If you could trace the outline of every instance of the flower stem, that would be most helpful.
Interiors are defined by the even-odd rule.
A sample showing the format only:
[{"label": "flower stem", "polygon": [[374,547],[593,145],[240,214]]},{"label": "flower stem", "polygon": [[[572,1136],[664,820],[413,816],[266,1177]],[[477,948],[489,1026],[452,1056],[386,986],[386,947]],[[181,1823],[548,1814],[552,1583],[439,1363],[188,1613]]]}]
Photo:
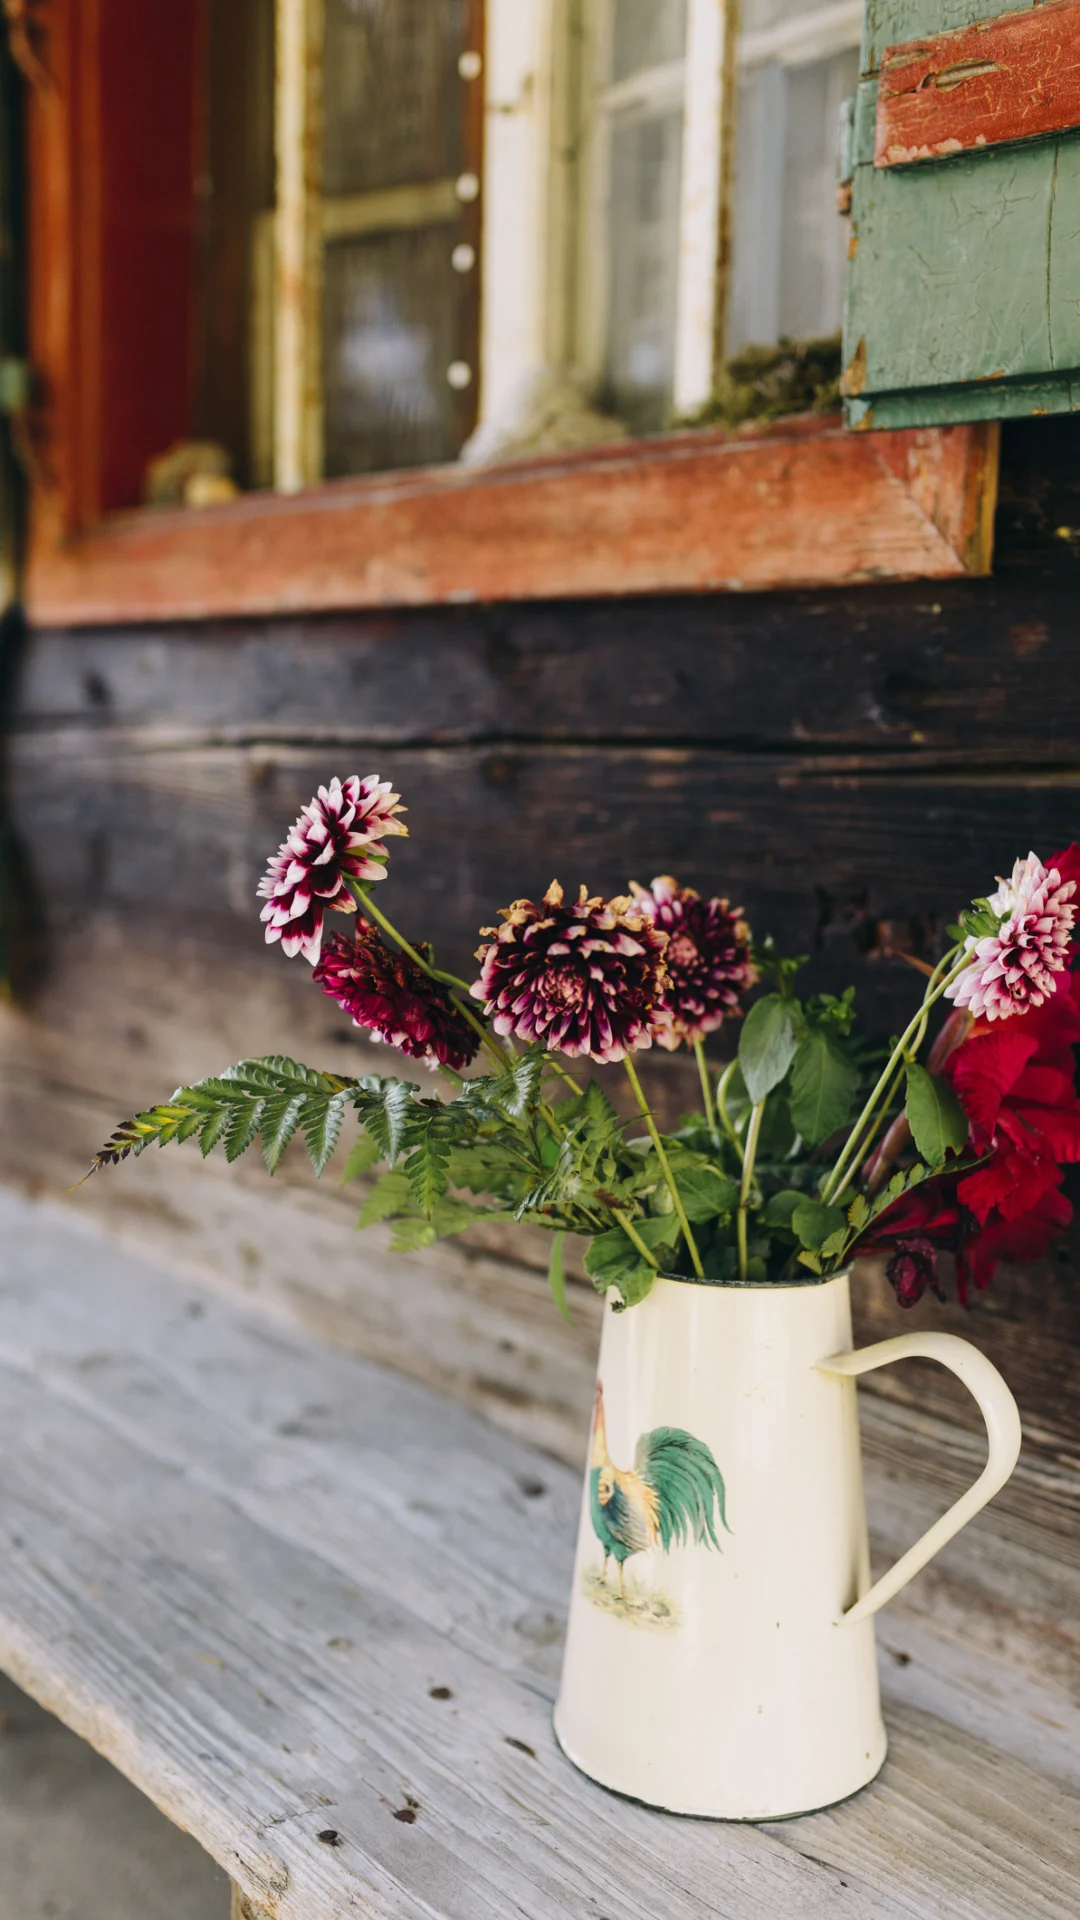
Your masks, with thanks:
[{"label": "flower stem", "polygon": [[844,1178],[865,1148],[868,1127],[876,1122],[879,1099],[891,1084],[895,1071],[907,1055],[910,1043],[917,1033],[921,1042],[929,1010],[955,978],[970,964],[971,956],[965,951],[956,965],[949,968],[956,951],[955,947],[943,958],[928,984],[922,1003],[895,1046],[834,1167],[821,1189],[821,1200],[827,1203],[841,1190]]},{"label": "flower stem", "polygon": [[659,1271],[659,1261],[640,1236],[628,1215],[621,1209],[613,1208],[612,1212],[619,1225],[654,1271]]},{"label": "flower stem", "polygon": [[721,1123],[741,1162],[744,1158],[744,1150],[734,1125],[730,1118],[726,1103],[726,1093],[728,1085],[738,1064],[737,1058],[729,1063],[718,1083],[716,1093],[717,1105]]},{"label": "flower stem", "polygon": [[717,1118],[709,1070],[705,1056],[703,1040],[699,1037],[694,1040],[694,1051],[698,1069],[704,1105],[707,1126],[714,1137],[714,1145],[717,1128]]},{"label": "flower stem", "polygon": [[673,1178],[665,1149],[633,1064],[632,1058],[629,1054],[625,1057],[624,1065],[637,1102],[650,1134],[689,1250],[695,1273],[699,1279],[705,1278],[699,1252],[677,1186]]},{"label": "flower stem", "polygon": [[748,1129],[737,1215],[737,1236],[740,1280],[746,1281],[748,1273],[748,1211],[754,1162],[766,1103],[764,1099],[753,1107]]},{"label": "flower stem", "polygon": [[511,1056],[499,1046],[483,1023],[452,989],[456,987],[467,993],[469,988],[458,977],[433,968],[397,929],[376,905],[372,896],[358,885],[348,882],[362,914],[369,914],[376,923],[396,944],[429,978],[450,989],[450,997],[456,1009],[480,1037],[482,1043],[505,1071],[510,1068]]}]

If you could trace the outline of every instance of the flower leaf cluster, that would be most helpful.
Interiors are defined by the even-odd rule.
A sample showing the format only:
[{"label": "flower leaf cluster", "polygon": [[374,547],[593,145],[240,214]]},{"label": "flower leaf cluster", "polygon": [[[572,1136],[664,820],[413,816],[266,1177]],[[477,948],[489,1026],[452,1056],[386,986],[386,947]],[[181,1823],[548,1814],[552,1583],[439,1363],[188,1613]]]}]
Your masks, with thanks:
[{"label": "flower leaf cluster", "polygon": [[[260,885],[267,940],[309,960],[316,984],[372,1038],[443,1077],[437,1094],[404,1077],[323,1073],[280,1055],[246,1060],[126,1120],[95,1157],[91,1171],[179,1140],[236,1159],[257,1142],[271,1174],[297,1135],[321,1175],[350,1116],[358,1128],[345,1162],[345,1183],[373,1176],[358,1224],[387,1223],[393,1248],[409,1252],[480,1223],[532,1224],[552,1233],[549,1287],[566,1312],[565,1235],[586,1239],[585,1267],[596,1288],[633,1307],[661,1273],[711,1283],[789,1284],[834,1274],[857,1252],[884,1251],[902,1305],[941,1285],[938,1254],[952,1254],[960,1293],[988,1281],[999,1258],[1035,1257],[1072,1215],[1061,1189],[1064,1163],[1080,1159],[1080,1105],[1073,1049],[1080,1041],[1080,967],[1074,967],[1080,849],[1070,846],[1045,864],[1032,852],[962,914],[936,967],[904,955],[927,979],[906,1029],[883,1047],[857,1033],[853,993],[801,995],[800,960],[754,938],[740,908],[663,876],[611,899],[552,883],[541,901],[515,900],[485,932],[474,982],[440,969],[430,944],[409,942],[377,904],[373,885],[387,876],[387,837],[404,834],[399,795],[374,775],[330,781],[301,812]],[[694,1053],[703,1109],[662,1133],[633,1061],[653,1045]],[[577,1079],[585,1062],[622,1065],[635,1108],[629,1122],[597,1081]],[[706,1058],[705,1043],[738,1018],[738,1050],[718,1075]],[[325,932],[328,912],[353,916],[350,934]],[[929,1020],[943,999],[954,1007],[933,1039]]]}]

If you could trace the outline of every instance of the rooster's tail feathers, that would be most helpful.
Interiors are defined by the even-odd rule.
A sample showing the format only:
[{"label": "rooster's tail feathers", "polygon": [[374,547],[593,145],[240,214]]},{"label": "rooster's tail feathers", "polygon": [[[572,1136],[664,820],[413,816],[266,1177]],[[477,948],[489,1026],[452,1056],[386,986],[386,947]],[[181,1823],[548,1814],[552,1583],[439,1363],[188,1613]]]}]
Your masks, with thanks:
[{"label": "rooster's tail feathers", "polygon": [[718,1513],[721,1526],[730,1532],[726,1517],[724,1480],[708,1446],[684,1430],[661,1426],[641,1438],[637,1450],[636,1471],[657,1494],[659,1542],[664,1550],[691,1537],[697,1545],[706,1541],[720,1549],[714,1514]]}]

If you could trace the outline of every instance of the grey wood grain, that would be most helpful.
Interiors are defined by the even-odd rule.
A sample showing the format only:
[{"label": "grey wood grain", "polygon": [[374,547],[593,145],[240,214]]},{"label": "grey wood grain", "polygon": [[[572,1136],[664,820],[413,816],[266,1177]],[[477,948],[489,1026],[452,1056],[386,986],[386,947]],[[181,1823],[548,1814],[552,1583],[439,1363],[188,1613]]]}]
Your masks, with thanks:
[{"label": "grey wood grain", "polygon": [[[886,1654],[886,1668],[906,1685],[916,1672],[924,1699],[892,1708],[893,1751],[882,1780],[848,1808],[769,1831],[672,1820],[608,1796],[577,1775],[555,1750],[549,1724],[579,1488],[576,1474],[420,1387],[256,1321],[16,1199],[0,1196],[0,1664],[92,1741],[219,1859],[249,1901],[282,1920],[364,1914],[479,1920],[511,1914],[641,1920],[834,1914],[1000,1920],[1065,1913],[1076,1903],[1075,1802],[1058,1746],[1033,1746],[1023,1712],[1024,1672],[1007,1662],[959,1674],[967,1707],[955,1716],[948,1641],[920,1622],[905,1664]],[[1059,1704],[1048,1681],[1035,1710]]]}]

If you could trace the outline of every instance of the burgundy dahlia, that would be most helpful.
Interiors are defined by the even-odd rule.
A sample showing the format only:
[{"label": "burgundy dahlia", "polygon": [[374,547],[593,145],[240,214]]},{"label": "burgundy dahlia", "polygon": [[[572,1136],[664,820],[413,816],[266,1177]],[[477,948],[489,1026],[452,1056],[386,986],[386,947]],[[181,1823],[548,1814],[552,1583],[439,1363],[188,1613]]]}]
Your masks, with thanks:
[{"label": "burgundy dahlia", "polygon": [[442,1064],[461,1071],[475,1056],[480,1042],[477,1034],[453,1002],[446,988],[426,975],[407,955],[389,949],[372,926],[360,919],[353,940],[341,932],[328,935],[313,973],[316,984],[378,1042],[386,1042],[410,1057],[425,1061],[432,1069]]},{"label": "burgundy dahlia", "polygon": [[260,883],[257,894],[268,902],[261,912],[268,944],[280,940],[285,954],[292,958],[300,951],[312,965],[319,959],[325,910],[353,913],[356,907],[345,880],[372,881],[384,878],[387,855],[382,839],[389,834],[407,835],[408,830],[396,816],[403,810],[390,784],[373,776],[331,780],[301,812]]},{"label": "burgundy dahlia", "polygon": [[664,958],[669,983],[659,1004],[655,1032],[660,1045],[672,1051],[684,1043],[688,1046],[719,1028],[726,1016],[738,1012],[740,997],[759,978],[750,955],[750,930],[739,908],[732,908],[725,898],[704,899],[693,889],[680,887],[671,876],[659,876],[648,890],[631,883],[638,911],[669,936]]},{"label": "burgundy dahlia", "polygon": [[583,885],[576,903],[565,906],[562,886],[553,881],[540,904],[521,899],[502,911],[503,926],[481,930],[492,939],[477,951],[482,971],[470,992],[483,1003],[497,1034],[542,1043],[548,1050],[611,1063],[652,1044],[654,1010],[665,988],[664,952],[668,939],[625,896],[606,901],[589,895]]}]

